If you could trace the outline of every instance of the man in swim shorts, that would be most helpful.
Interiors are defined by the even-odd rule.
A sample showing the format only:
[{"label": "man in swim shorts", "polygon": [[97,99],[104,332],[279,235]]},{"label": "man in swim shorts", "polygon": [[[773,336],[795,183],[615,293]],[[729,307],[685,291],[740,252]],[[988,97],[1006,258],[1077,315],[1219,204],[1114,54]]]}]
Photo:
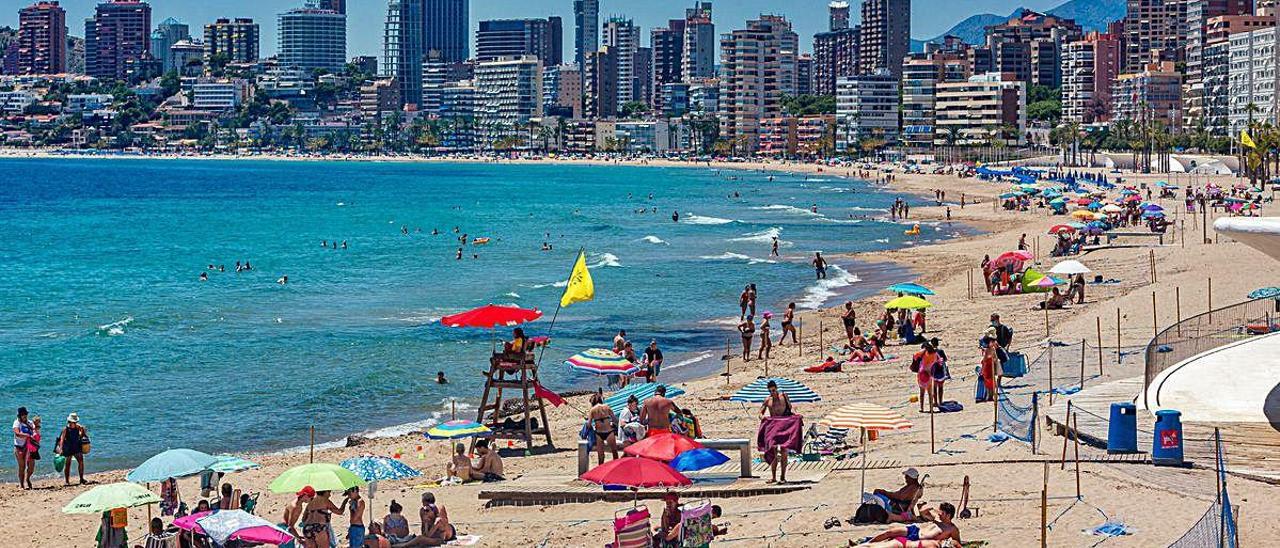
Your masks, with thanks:
[{"label": "man in swim shorts", "polygon": [[955,507],[949,503],[942,503],[936,510],[931,508],[921,512],[921,516],[929,521],[918,524],[900,524],[891,527],[886,531],[859,544],[850,543],[849,545],[867,548],[943,548],[962,545],[958,529],[953,522]]}]

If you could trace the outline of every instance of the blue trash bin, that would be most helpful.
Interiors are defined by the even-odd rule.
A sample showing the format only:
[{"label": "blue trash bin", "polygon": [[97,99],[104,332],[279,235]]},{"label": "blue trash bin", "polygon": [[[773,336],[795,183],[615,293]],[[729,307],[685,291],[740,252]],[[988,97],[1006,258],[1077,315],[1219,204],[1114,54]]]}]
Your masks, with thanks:
[{"label": "blue trash bin", "polygon": [[1155,465],[1168,466],[1180,466],[1184,465],[1183,437],[1182,426],[1180,420],[1181,412],[1174,410],[1162,410],[1156,412],[1157,419],[1153,439],[1152,460]]},{"label": "blue trash bin", "polygon": [[1107,443],[1108,453],[1137,453],[1137,446],[1136,406],[1130,402],[1111,403]]}]

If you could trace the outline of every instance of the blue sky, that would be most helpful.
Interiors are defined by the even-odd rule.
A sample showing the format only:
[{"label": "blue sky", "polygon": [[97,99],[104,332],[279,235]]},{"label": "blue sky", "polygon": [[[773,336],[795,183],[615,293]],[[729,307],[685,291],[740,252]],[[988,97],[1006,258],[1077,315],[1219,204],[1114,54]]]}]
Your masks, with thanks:
[{"label": "blue sky", "polygon": [[[262,25],[264,55],[275,52],[275,14],[303,4],[302,0],[151,0],[154,24],[170,16],[191,25],[193,34],[217,17],[252,17]],[[747,19],[762,13],[779,13],[791,19],[807,51],[813,33],[825,30],[827,0],[713,0],[718,33],[741,27]],[[966,17],[979,13],[1008,14],[1021,5],[1035,9],[1048,9],[1066,0],[913,0],[913,37],[926,38],[939,34]],[[561,16],[566,19],[566,42],[572,39],[572,0],[471,0],[472,26],[480,19]],[[380,54],[382,27],[386,4],[386,0],[348,0],[348,49],[350,55]],[[692,0],[602,0],[601,14],[629,16],[645,29],[663,25],[667,19],[682,17],[684,8],[692,4]],[[72,35],[83,36],[83,20],[90,15],[98,0],[60,0],[68,14],[68,24]],[[0,25],[17,26],[17,10],[35,0],[0,0]],[[856,19],[859,1],[851,0]],[[573,51],[566,43],[566,52]]]}]

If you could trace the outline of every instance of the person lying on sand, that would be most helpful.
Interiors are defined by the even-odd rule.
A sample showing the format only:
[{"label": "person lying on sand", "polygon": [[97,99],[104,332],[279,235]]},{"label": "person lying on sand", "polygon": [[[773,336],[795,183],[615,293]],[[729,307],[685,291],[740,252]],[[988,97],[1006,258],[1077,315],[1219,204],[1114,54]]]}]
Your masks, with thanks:
[{"label": "person lying on sand", "polygon": [[927,509],[922,512],[922,516],[929,521],[919,524],[904,524],[894,525],[885,531],[858,544],[850,541],[849,546],[868,548],[943,548],[958,547],[962,545],[958,529],[952,521],[955,513],[955,507],[949,503],[943,503],[936,509]]}]

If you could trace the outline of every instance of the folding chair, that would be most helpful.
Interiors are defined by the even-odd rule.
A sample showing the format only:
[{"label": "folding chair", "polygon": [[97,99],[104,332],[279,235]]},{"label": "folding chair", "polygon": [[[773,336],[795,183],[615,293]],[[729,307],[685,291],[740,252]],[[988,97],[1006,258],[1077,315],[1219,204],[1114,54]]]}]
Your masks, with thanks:
[{"label": "folding chair", "polygon": [[613,548],[649,548],[653,547],[650,529],[650,514],[647,507],[629,507],[615,512],[614,526],[614,539]]}]

